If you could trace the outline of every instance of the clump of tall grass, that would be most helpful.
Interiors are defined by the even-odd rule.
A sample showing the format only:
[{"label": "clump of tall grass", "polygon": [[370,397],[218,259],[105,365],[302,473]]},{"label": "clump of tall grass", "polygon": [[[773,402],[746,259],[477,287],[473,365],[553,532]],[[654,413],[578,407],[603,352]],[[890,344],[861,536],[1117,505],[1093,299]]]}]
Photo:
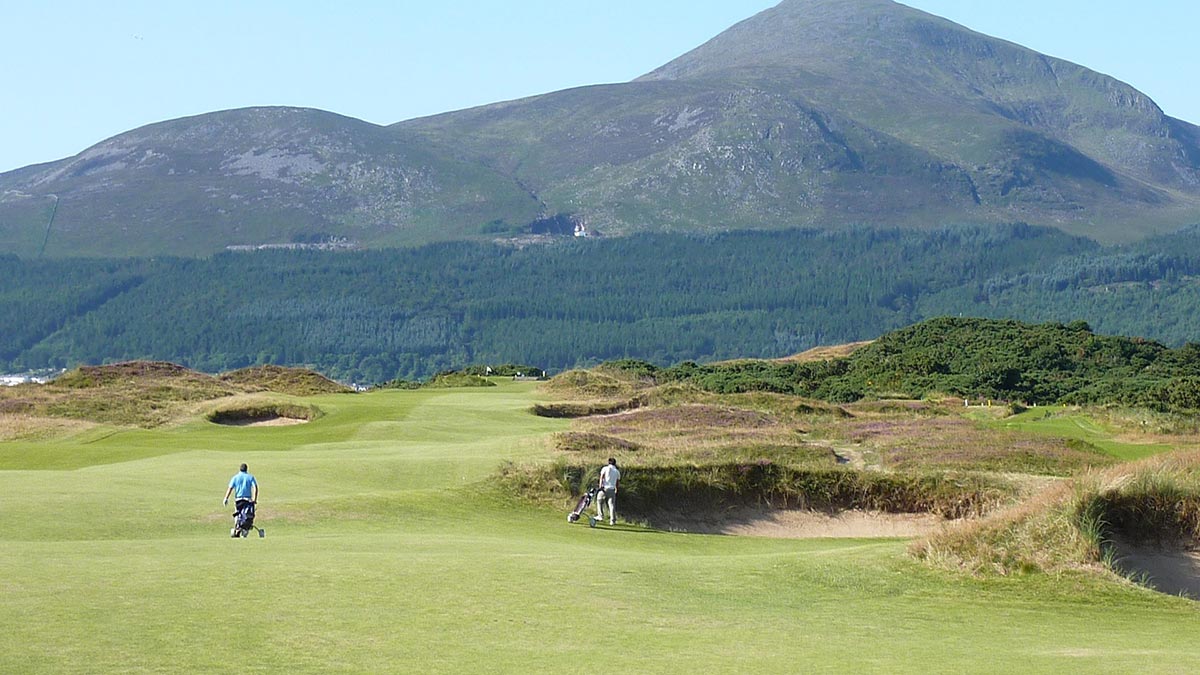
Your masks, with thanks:
[{"label": "clump of tall grass", "polygon": [[505,493],[534,504],[562,506],[578,497],[581,493],[580,485],[594,485],[598,479],[599,467],[588,469],[564,460],[558,460],[548,464],[540,464],[532,466],[504,462],[498,470],[496,480],[490,481],[490,485],[502,487]]},{"label": "clump of tall grass", "polygon": [[966,522],[954,528],[940,532],[914,544],[911,551],[915,556],[939,567],[963,570],[975,574],[1007,574],[1077,568],[1094,563],[1098,558],[1095,540],[1089,538],[1079,526],[1071,509],[1064,505],[1070,501],[1071,490],[1069,485],[1059,484],[1030,500],[982,520]]},{"label": "clump of tall grass", "polygon": [[1061,483],[1021,505],[987,519],[937,534],[913,545],[912,553],[936,565],[980,573],[1008,574],[1037,571],[1053,573],[1082,569],[1112,569],[1113,540],[1167,545],[1192,543],[1200,539],[1200,452],[1161,456],[1101,471],[1092,472]]},{"label": "clump of tall grass", "polygon": [[1131,472],[1110,478],[1107,484],[1091,487],[1080,501],[1080,513],[1099,513],[1107,533],[1132,542],[1166,545],[1193,541],[1200,537],[1200,452],[1158,457],[1138,463]]}]

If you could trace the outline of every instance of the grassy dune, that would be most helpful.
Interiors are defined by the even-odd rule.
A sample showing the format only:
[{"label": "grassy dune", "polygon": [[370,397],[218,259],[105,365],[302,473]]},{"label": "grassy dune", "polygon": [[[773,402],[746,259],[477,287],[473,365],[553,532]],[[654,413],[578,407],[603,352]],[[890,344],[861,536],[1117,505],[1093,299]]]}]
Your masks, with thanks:
[{"label": "grassy dune", "polygon": [[[307,424],[283,427],[226,427],[202,419],[152,428],[95,426],[0,442],[0,672],[568,672],[605,667],[640,672],[1193,672],[1200,668],[1200,624],[1195,603],[1094,576],[1072,573],[976,578],[928,567],[909,556],[899,540],[784,540],[666,533],[631,525],[595,529],[565,524],[562,508],[524,505],[489,480],[503,462],[538,463],[552,458],[555,433],[568,431],[570,422],[527,413],[540,396],[530,383],[501,382],[498,387],[325,395],[302,399],[324,413]],[[262,483],[259,523],[267,538],[228,539],[229,511],[219,502],[228,478],[244,460]]]}]

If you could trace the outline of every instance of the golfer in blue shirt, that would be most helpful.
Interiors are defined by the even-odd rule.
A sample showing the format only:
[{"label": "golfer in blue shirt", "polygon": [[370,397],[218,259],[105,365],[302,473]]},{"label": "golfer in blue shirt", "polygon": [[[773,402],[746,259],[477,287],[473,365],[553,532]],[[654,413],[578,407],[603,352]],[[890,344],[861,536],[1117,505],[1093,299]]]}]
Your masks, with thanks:
[{"label": "golfer in blue shirt", "polygon": [[[227,505],[231,495],[235,496],[235,508],[240,513],[246,505],[256,503],[258,495],[258,487],[255,477],[248,473],[248,466],[243,462],[240,466],[240,471],[231,478],[223,503]],[[236,536],[236,526],[231,535]]]}]

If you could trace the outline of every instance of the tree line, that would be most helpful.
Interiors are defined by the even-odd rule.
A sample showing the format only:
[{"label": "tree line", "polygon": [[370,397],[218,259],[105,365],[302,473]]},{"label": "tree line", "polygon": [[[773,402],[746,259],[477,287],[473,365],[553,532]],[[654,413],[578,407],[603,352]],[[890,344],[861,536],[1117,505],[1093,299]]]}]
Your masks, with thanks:
[{"label": "tree line", "polygon": [[1108,249],[1054,230],[1015,224],[1004,226],[943,228],[927,231],[854,228],[837,231],[800,230],[696,235],[648,234],[520,247],[481,243],[443,243],[416,248],[363,251],[269,251],[226,253],[203,259],[166,258],[110,260],[0,258],[0,366],[9,371],[146,358],[167,360],[212,373],[257,364],[306,365],[338,379],[368,383],[420,378],[474,364],[527,363],[552,371],[632,357],[661,365],[745,357],[776,357],[821,345],[868,339],[934,316],[972,316],[1067,322],[1082,318],[1099,332],[1146,336],[1176,346],[1200,334],[1200,252],[1200,233],[1192,229],[1130,247]]}]

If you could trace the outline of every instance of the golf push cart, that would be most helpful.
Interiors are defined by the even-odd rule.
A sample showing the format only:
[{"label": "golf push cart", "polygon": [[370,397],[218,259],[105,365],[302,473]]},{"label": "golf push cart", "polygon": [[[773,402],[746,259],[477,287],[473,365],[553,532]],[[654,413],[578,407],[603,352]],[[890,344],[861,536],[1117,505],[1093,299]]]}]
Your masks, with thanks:
[{"label": "golf push cart", "polygon": [[261,538],[265,537],[265,530],[254,527],[255,511],[256,502],[252,501],[239,501],[237,511],[233,514],[234,520],[234,526],[231,531],[231,538],[246,538],[251,530],[257,530],[259,537]]}]

